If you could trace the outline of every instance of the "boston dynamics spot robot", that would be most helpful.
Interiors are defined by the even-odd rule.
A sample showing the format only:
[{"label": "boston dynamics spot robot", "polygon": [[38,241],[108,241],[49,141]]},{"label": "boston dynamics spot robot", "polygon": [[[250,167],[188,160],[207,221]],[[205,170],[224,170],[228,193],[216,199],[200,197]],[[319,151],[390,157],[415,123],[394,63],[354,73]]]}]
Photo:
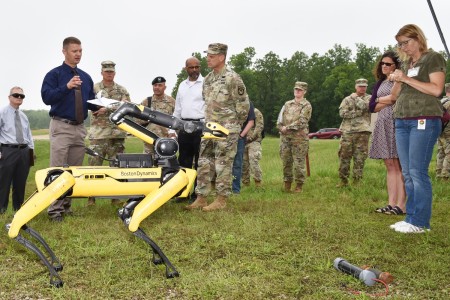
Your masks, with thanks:
[{"label": "boston dynamics spot robot", "polygon": [[[118,154],[116,158],[110,162],[110,166],[75,166],[53,167],[37,171],[35,178],[37,190],[23,205],[15,214],[11,223],[6,225],[9,237],[17,241],[36,254],[50,271],[50,284],[56,287],[63,287],[63,282],[58,273],[63,267],[50,247],[40,235],[26,224],[55,201],[67,197],[123,197],[130,198],[118,212],[118,215],[130,232],[146,242],[151,248],[153,252],[152,263],[157,264],[164,264],[166,268],[166,278],[172,278],[180,275],[156,243],[139,227],[141,222],[170,199],[177,196],[187,197],[193,186],[196,176],[195,170],[180,167],[176,158],[178,144],[176,140],[168,138],[161,138],[134,121],[138,119],[165,127],[190,133],[198,131],[202,131],[202,138],[211,139],[225,139],[229,133],[227,129],[218,124],[189,121],[184,121],[169,115],[156,111],[144,106],[131,103],[123,103],[110,117],[111,121],[123,130],[154,146],[156,153],[153,157],[149,154]],[[39,242],[40,248],[19,233],[24,232]],[[97,155],[95,152],[87,150],[89,154]]]}]

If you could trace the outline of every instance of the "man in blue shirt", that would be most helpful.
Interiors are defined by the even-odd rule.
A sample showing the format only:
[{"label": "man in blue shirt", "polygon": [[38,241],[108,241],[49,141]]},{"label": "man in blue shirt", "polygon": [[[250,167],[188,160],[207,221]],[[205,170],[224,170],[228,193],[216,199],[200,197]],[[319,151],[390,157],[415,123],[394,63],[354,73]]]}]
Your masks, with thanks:
[{"label": "man in blue shirt", "polygon": [[[50,141],[50,167],[69,165],[70,166],[80,166],[83,162],[85,151],[85,143],[86,129],[83,122],[88,114],[88,108],[94,111],[98,110],[97,106],[88,103],[87,100],[95,98],[93,86],[93,81],[89,74],[77,68],[82,56],[82,49],[80,40],[75,37],[67,37],[63,42],[63,47],[62,52],[65,58],[63,64],[49,71],[44,78],[41,90],[41,95],[44,103],[51,106],[49,114],[51,118],[49,131]],[[55,201],[48,209],[48,214],[53,221],[61,222],[65,214],[71,214],[71,198],[64,199]]]}]

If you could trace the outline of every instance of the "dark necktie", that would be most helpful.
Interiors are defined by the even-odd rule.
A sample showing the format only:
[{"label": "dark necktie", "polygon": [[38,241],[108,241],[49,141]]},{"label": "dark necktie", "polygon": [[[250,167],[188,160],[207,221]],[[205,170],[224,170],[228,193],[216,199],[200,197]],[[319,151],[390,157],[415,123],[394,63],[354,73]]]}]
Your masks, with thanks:
[{"label": "dark necktie", "polygon": [[15,110],[15,123],[16,135],[16,139],[18,144],[24,144],[23,129],[22,124],[20,118],[19,111],[17,110]]},{"label": "dark necktie", "polygon": [[[83,104],[82,100],[81,87],[79,86],[75,88],[75,113],[76,121],[81,124],[84,120]],[[74,76],[78,76],[76,69],[73,69],[72,72]]]}]

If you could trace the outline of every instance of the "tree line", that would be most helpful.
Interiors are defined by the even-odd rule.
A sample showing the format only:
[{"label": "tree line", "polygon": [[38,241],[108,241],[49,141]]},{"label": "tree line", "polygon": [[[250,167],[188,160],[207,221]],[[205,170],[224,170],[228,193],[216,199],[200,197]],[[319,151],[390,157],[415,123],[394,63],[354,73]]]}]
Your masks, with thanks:
[{"label": "tree line", "polygon": [[[373,71],[380,57],[385,51],[394,49],[391,45],[382,50],[375,47],[368,47],[363,44],[356,44],[356,52],[354,56],[350,48],[336,44],[323,55],[315,53],[309,56],[303,52],[297,51],[289,58],[280,58],[275,52],[269,52],[261,58],[256,58],[255,48],[247,47],[241,53],[230,56],[228,60],[228,66],[238,73],[242,78],[245,84],[251,101],[264,115],[265,133],[276,134],[276,122],[279,112],[286,101],[293,99],[293,86],[296,81],[303,81],[308,83],[308,90],[305,97],[312,105],[313,111],[310,123],[310,131],[316,131],[321,128],[332,127],[339,127],[341,120],[338,111],[339,106],[343,98],[354,92],[355,80],[359,78],[365,78],[369,80],[368,94],[370,93],[375,82]],[[48,128],[50,120],[47,110],[24,110],[30,121],[32,129]],[[207,66],[206,57],[197,52],[192,54],[201,61],[201,73],[204,77],[211,71]],[[174,98],[180,83],[188,77],[186,72],[183,68],[177,75],[177,82],[171,93]],[[450,82],[450,63],[447,62],[446,82]],[[89,125],[89,119],[84,123]],[[441,53],[446,57],[445,53]]]}]

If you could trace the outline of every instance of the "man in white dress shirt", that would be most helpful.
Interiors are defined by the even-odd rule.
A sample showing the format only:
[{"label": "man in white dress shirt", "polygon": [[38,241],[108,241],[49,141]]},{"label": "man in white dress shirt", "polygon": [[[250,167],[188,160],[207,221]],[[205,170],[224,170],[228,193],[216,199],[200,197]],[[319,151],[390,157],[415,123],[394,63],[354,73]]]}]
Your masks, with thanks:
[{"label": "man in white dress shirt", "polygon": [[[195,57],[191,57],[186,60],[185,69],[188,75],[188,78],[180,83],[176,97],[176,101],[173,116],[188,121],[200,121],[204,122],[204,115],[205,103],[202,94],[203,82],[203,78],[200,72],[200,61]],[[201,133],[199,132],[194,133],[178,132],[179,154],[178,159],[180,166],[187,168],[193,168],[197,170],[201,138]],[[169,137],[176,137],[175,131],[171,130],[169,132]],[[196,197],[195,192],[191,195],[191,200],[195,200]]]}]

